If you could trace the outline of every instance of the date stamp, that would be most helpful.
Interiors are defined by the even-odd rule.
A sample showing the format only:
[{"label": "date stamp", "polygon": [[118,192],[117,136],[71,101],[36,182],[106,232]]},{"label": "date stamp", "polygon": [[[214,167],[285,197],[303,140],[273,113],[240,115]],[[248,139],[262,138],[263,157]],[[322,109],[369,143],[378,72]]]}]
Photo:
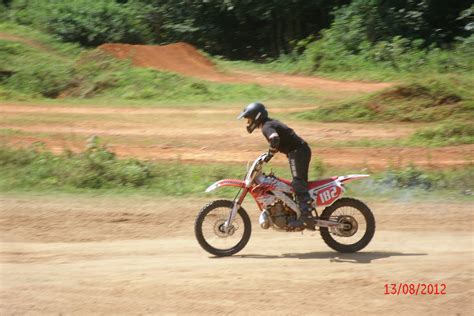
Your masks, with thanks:
[{"label": "date stamp", "polygon": [[388,284],[388,283],[384,285],[384,295],[416,295],[414,296],[423,295],[446,295],[447,286],[443,283],[439,284],[435,283],[436,284],[428,283],[394,283]]}]

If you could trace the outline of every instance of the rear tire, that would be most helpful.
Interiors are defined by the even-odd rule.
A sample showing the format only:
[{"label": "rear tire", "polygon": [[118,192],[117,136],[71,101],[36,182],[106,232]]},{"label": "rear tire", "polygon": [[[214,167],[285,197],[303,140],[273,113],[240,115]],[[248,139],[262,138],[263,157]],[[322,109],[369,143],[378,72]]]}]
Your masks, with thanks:
[{"label": "rear tire", "polygon": [[[251,233],[251,221],[246,211],[241,207],[237,212],[234,222],[232,226],[236,227],[233,233],[226,236],[224,232],[218,231],[224,221],[228,218],[218,214],[218,209],[227,209],[227,217],[232,209],[233,205],[233,201],[227,200],[217,200],[212,202],[211,202],[202,208],[195,221],[195,235],[198,242],[202,248],[211,254],[221,257],[224,256],[230,256],[238,252],[244,248],[250,239]],[[242,236],[236,243],[228,248],[222,248],[211,245],[210,238],[212,237],[206,237],[203,231],[203,225],[206,220],[212,224],[216,233],[212,238],[219,238],[222,240],[233,237],[234,233],[242,229]],[[237,224],[241,222],[243,227],[241,227]],[[212,219],[212,216],[217,218]]]},{"label": "rear tire", "polygon": [[[345,240],[345,236],[338,236],[327,227],[320,227],[320,233],[322,238],[329,247],[341,253],[352,253],[360,250],[367,246],[373,237],[375,232],[375,220],[371,211],[367,205],[360,201],[352,198],[341,198],[328,207],[324,209],[321,215],[321,220],[344,220],[343,216],[350,217],[354,220],[356,219],[350,215],[343,214],[341,208],[354,209],[358,211],[362,215],[365,220],[365,231],[361,238],[356,242],[348,244],[342,243],[336,240],[334,237],[342,238],[341,241]],[[354,225],[356,232],[352,234],[356,234],[360,224],[356,221]],[[354,213],[353,209],[352,214]],[[347,238],[353,237],[351,236]]]}]

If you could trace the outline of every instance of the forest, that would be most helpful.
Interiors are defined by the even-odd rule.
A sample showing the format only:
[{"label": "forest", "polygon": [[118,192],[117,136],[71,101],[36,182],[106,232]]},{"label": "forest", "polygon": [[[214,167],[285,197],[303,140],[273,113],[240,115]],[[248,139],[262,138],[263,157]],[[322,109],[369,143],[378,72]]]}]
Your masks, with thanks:
[{"label": "forest", "polygon": [[79,0],[72,1],[62,0],[55,1],[33,0],[3,0],[3,18],[19,24],[31,26],[56,36],[63,41],[78,43],[87,47],[113,42],[140,44],[163,44],[181,41],[188,42],[209,53],[231,59],[263,61],[273,60],[283,55],[299,56],[312,53],[312,68],[318,68],[318,64],[324,65],[325,59],[344,58],[348,55],[364,55],[365,59],[376,61],[388,61],[396,51],[450,49],[460,45],[472,45],[472,36],[474,29],[474,7],[469,0],[446,1],[440,0],[239,0]]}]

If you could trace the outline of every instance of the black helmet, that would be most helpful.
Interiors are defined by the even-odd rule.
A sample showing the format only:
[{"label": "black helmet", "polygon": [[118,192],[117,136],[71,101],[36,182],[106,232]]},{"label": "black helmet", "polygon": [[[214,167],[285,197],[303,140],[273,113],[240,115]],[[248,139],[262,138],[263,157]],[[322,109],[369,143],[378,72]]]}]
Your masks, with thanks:
[{"label": "black helmet", "polygon": [[238,117],[238,119],[245,118],[249,119],[249,121],[246,128],[247,128],[248,133],[252,133],[256,127],[257,127],[268,118],[268,113],[263,104],[258,102],[256,102],[248,105],[242,112]]}]

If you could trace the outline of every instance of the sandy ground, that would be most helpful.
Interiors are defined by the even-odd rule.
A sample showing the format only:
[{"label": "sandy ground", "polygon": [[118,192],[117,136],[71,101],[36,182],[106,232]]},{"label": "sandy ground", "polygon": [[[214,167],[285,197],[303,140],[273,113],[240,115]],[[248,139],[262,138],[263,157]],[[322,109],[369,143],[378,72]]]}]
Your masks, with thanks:
[{"label": "sandy ground", "polygon": [[[0,200],[1,255],[0,276],[0,315],[25,314],[247,314],[287,314],[418,315],[472,315],[473,301],[473,272],[472,205],[465,202],[366,201],[372,207],[377,223],[377,230],[373,240],[366,249],[356,254],[340,254],[329,250],[317,233],[281,233],[259,229],[257,221],[258,215],[252,204],[245,205],[253,221],[253,234],[247,247],[235,256],[227,258],[214,258],[200,248],[193,235],[193,221],[200,208],[211,197],[195,199],[163,199],[147,197],[28,197],[1,195]],[[446,284],[446,295],[385,295],[385,283],[419,283]]]},{"label": "sandy ground", "polygon": [[[113,151],[124,157],[133,157],[161,161],[177,160],[189,162],[228,162],[244,164],[266,150],[268,146],[258,130],[250,136],[245,130],[245,122],[234,119],[241,108],[229,109],[210,108],[202,110],[194,108],[187,109],[165,108],[115,108],[67,106],[26,105],[7,103],[0,107],[0,141],[17,146],[26,146],[38,141],[44,143],[55,152],[61,152],[66,148],[76,151],[84,150],[88,137],[96,135],[103,139]],[[407,138],[422,124],[386,123],[359,124],[355,123],[326,123],[293,121],[284,117],[283,121],[294,128],[296,132],[311,144],[314,156],[333,167],[358,170],[363,169],[377,170],[384,169],[391,165],[406,165],[412,162],[420,166],[431,168],[459,167],[471,163],[474,145],[467,145],[439,148],[389,147],[371,147],[348,145],[347,142],[391,141]],[[271,110],[277,117],[302,108],[276,107]],[[286,165],[287,161],[283,155],[277,155],[274,164]]]}]

